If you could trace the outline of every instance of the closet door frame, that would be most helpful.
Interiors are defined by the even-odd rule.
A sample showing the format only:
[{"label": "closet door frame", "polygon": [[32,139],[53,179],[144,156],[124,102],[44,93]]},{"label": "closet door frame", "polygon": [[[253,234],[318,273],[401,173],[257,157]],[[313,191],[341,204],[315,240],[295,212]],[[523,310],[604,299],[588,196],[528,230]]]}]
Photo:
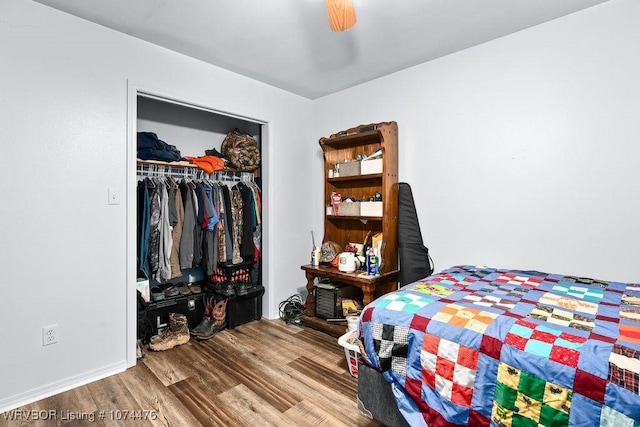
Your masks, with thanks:
[{"label": "closet door frame", "polygon": [[170,91],[149,87],[139,83],[127,81],[127,121],[126,204],[127,226],[126,237],[126,330],[126,353],[127,369],[136,365],[137,313],[136,285],[137,279],[137,246],[136,242],[137,224],[136,218],[137,144],[138,97],[144,97],[185,107],[208,112],[212,114],[234,118],[252,122],[261,126],[261,158],[262,198],[262,215],[263,219],[261,251],[261,275],[265,291],[262,302],[263,308],[262,313],[269,313],[268,306],[271,292],[269,292],[270,273],[268,258],[270,252],[268,244],[270,231],[269,222],[269,197],[271,186],[271,175],[269,167],[269,160],[271,153],[269,141],[270,131],[269,121],[236,113],[232,113],[212,106],[192,101],[186,96],[181,96]]}]

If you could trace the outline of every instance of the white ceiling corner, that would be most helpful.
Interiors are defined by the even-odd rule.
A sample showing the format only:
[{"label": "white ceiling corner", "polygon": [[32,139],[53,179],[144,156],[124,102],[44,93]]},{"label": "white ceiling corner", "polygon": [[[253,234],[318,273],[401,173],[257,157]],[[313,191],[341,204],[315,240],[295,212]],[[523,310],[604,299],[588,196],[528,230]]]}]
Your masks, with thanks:
[{"label": "white ceiling corner", "polygon": [[34,0],[40,3],[96,23],[311,99],[315,99],[382,76],[425,62],[591,7],[606,0],[354,0],[357,18],[356,27],[344,33],[332,33],[329,28],[323,0],[223,0],[213,1],[191,0],[170,1],[162,0]]}]

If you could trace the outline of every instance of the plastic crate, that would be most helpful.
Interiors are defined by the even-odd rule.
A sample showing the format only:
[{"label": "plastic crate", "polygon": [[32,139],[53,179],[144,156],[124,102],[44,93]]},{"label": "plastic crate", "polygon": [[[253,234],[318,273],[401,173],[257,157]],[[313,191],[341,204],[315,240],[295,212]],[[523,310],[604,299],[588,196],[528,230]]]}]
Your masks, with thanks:
[{"label": "plastic crate", "polygon": [[218,284],[244,282],[251,283],[251,272],[254,261],[245,261],[237,264],[225,264],[219,263],[213,273],[209,277],[209,281],[214,284]]},{"label": "plastic crate", "polygon": [[344,348],[348,367],[351,375],[356,378],[358,377],[358,366],[360,357],[360,353],[358,345],[350,343],[349,340],[357,338],[356,331],[349,331],[338,339],[338,343]]}]

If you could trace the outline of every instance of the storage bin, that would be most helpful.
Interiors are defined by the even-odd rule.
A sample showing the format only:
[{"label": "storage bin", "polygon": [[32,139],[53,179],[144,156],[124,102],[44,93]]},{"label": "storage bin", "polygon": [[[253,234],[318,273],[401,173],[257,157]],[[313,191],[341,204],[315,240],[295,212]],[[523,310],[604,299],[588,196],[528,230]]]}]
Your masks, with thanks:
[{"label": "storage bin", "polygon": [[199,324],[204,315],[207,296],[205,293],[200,293],[183,296],[170,297],[156,302],[152,302],[147,305],[146,316],[150,323],[151,327],[151,334],[155,335],[161,332],[168,326],[169,313],[178,313],[186,315],[190,330]]},{"label": "storage bin", "polygon": [[336,165],[336,169],[339,173],[339,177],[344,177],[360,175],[361,162],[357,161],[359,162],[354,162],[340,163]]},{"label": "storage bin", "polygon": [[336,215],[341,216],[360,216],[360,206],[361,202],[341,202],[334,205],[337,207]]},{"label": "storage bin", "polygon": [[359,346],[355,343],[348,342],[357,338],[356,331],[350,331],[338,338],[338,342],[344,349],[348,367],[351,375],[356,378],[358,377],[358,368],[360,356]]},{"label": "storage bin", "polygon": [[259,320],[262,316],[262,297],[265,291],[264,286],[256,286],[247,288],[247,295],[241,296],[234,295],[229,297],[219,295],[217,299],[227,299],[227,328],[232,329],[238,326],[255,320]]},{"label": "storage bin", "polygon": [[379,159],[365,160],[361,161],[360,173],[363,175],[372,174],[378,174],[383,172],[383,163],[382,158],[377,158]]},{"label": "storage bin", "polygon": [[367,201],[365,202],[361,202],[360,209],[360,216],[383,217],[383,201]]}]

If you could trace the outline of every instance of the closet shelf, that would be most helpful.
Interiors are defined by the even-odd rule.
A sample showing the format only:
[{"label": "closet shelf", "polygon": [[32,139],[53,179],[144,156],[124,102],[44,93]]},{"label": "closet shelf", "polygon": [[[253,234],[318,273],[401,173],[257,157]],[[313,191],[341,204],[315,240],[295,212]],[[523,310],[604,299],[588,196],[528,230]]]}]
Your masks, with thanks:
[{"label": "closet shelf", "polygon": [[[136,163],[143,165],[145,164],[150,165],[155,165],[171,167],[188,167],[196,169],[199,167],[197,165],[185,160],[181,161],[173,162],[169,162],[153,160],[144,160],[138,158]],[[216,172],[237,173],[243,173],[241,172],[250,173],[256,174],[252,170],[245,169],[225,168],[216,171]]]},{"label": "closet shelf", "polygon": [[197,168],[197,165],[193,164],[188,161],[166,162],[165,161],[149,160],[138,159],[137,158],[137,163],[139,164],[158,165],[172,167],[186,167]]}]

